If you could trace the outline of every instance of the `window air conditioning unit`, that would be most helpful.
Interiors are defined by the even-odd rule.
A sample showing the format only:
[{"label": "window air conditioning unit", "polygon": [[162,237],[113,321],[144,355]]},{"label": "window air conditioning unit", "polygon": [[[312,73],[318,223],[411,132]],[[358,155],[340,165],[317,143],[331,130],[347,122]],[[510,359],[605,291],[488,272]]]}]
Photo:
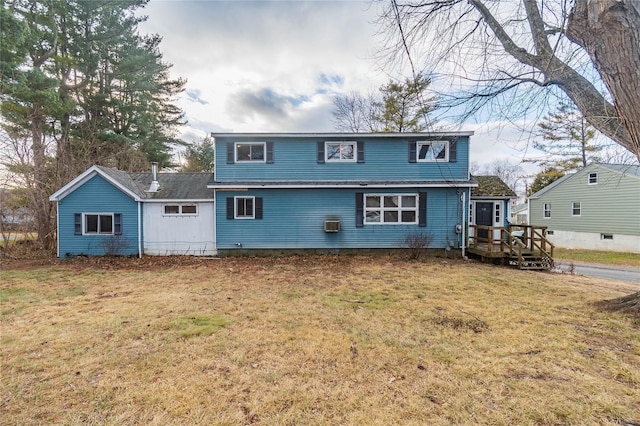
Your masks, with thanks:
[{"label": "window air conditioning unit", "polygon": [[324,223],[324,231],[329,233],[332,232],[339,232],[340,230],[340,221],[338,220],[325,220]]}]

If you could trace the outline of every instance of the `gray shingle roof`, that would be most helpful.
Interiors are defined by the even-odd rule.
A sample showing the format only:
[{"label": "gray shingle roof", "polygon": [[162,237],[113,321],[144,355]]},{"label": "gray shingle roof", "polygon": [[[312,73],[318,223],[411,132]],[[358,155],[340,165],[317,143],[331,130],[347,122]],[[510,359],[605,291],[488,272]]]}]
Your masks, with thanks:
[{"label": "gray shingle roof", "polygon": [[212,179],[212,173],[208,172],[194,173],[158,173],[158,177],[159,188],[157,192],[147,192],[152,182],[152,173],[130,173],[119,170],[99,166],[99,169],[123,186],[143,199],[162,199],[183,200],[206,199],[213,199],[213,190],[208,188],[207,185]]}]

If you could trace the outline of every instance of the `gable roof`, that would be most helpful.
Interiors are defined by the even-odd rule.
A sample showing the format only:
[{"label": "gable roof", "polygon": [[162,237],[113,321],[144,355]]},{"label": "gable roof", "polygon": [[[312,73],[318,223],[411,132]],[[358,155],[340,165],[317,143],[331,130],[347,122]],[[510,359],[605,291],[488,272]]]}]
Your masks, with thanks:
[{"label": "gable roof", "polygon": [[598,163],[594,163],[585,167],[574,173],[567,174],[528,197],[531,199],[536,199],[564,182],[577,176],[581,176],[594,170],[601,168],[607,169],[620,174],[623,176],[630,176],[636,178],[640,178],[640,165],[603,164]]},{"label": "gable roof", "polygon": [[156,200],[213,200],[213,190],[207,188],[207,183],[211,180],[212,174],[208,172],[204,173],[157,173],[159,188],[157,192],[148,192],[152,179],[152,173],[131,173],[111,168],[94,165],[50,196],[50,201],[59,201],[74,191],[96,175],[100,176],[129,196],[135,201]]},{"label": "gable roof", "polygon": [[494,175],[482,176],[478,176],[474,175],[473,178],[478,182],[478,186],[471,189],[471,198],[517,198],[517,194],[499,177]]}]

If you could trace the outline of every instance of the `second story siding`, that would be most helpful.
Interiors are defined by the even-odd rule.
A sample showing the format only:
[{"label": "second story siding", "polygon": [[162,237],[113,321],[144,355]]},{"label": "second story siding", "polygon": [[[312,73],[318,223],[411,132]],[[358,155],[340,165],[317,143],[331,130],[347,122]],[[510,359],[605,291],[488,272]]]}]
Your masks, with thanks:
[{"label": "second story siding", "polygon": [[384,134],[214,134],[216,159],[215,176],[217,181],[251,180],[322,181],[367,180],[455,180],[468,180],[469,132],[452,133]]}]

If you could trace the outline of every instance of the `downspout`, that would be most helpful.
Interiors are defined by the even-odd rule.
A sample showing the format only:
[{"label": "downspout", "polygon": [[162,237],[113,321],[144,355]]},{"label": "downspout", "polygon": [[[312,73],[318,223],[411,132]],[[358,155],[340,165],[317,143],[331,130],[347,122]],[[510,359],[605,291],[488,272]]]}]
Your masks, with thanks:
[{"label": "downspout", "polygon": [[56,230],[57,250],[57,257],[60,258],[60,225],[59,220],[60,222],[59,207],[59,201],[57,201],[56,204]]},{"label": "downspout", "polygon": [[465,221],[466,191],[463,191],[461,195],[462,204],[461,221],[462,228],[461,233],[461,240],[462,238],[461,244],[462,258],[464,259],[466,256],[465,252],[466,246],[466,236],[467,222]]},{"label": "downspout", "polygon": [[138,257],[142,259],[142,234],[141,229],[142,225],[141,208],[141,201],[138,201]]}]

